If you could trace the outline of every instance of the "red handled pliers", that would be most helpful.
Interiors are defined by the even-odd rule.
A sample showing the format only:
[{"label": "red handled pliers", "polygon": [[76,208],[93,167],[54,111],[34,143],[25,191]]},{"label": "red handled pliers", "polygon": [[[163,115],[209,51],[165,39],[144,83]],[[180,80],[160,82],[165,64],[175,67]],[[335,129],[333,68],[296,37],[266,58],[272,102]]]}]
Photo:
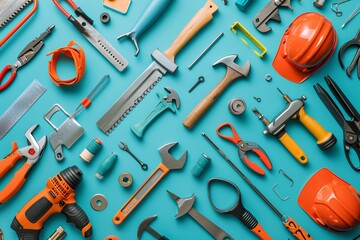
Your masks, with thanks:
[{"label": "red handled pliers", "polygon": [[12,197],[22,186],[25,182],[29,171],[32,167],[41,157],[44,151],[47,141],[45,136],[38,141],[33,137],[32,132],[36,129],[38,125],[35,125],[28,129],[25,135],[28,141],[29,145],[25,147],[19,149],[17,143],[15,142],[12,143],[12,149],[9,155],[0,161],[0,179],[15,165],[17,161],[23,158],[27,159],[26,163],[17,171],[12,179],[0,193],[0,204],[4,203]]},{"label": "red handled pliers", "polygon": [[[36,38],[27,45],[21,52],[18,56],[17,59],[16,63],[12,65],[8,65],[4,67],[0,74],[0,91],[1,91],[7,88],[15,79],[17,74],[17,70],[21,67],[27,64],[40,50],[43,46],[44,44],[43,40],[55,27],[55,25],[51,25],[48,29],[37,38]],[[6,73],[11,70],[11,75],[9,79],[4,83],[1,85],[6,74]]]},{"label": "red handled pliers", "polygon": [[[241,161],[249,168],[255,172],[261,175],[265,175],[265,171],[259,166],[255,163],[251,161],[250,160],[247,155],[247,152],[251,151],[258,155],[260,159],[269,170],[272,169],[272,164],[264,150],[257,144],[253,142],[247,142],[242,140],[237,133],[234,127],[231,123],[227,122],[224,123],[218,126],[216,131],[218,135],[222,138],[227,140],[233,143],[238,147],[238,151]],[[226,127],[230,127],[232,132],[233,136],[227,136],[220,133],[221,128],[222,129]]]}]

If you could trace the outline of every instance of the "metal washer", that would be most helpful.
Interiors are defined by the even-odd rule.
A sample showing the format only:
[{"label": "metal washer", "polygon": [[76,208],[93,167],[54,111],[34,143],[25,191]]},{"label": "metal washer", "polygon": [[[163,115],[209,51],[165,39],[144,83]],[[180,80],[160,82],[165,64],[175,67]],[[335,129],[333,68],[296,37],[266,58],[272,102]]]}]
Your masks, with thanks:
[{"label": "metal washer", "polygon": [[125,187],[129,187],[132,183],[133,182],[133,178],[131,174],[129,173],[124,173],[120,175],[118,180],[121,186]]},{"label": "metal washer", "polygon": [[234,98],[233,100],[232,98],[228,104],[229,111],[234,115],[241,115],[246,109],[246,102],[242,99],[238,98]]},{"label": "metal washer", "polygon": [[96,211],[102,211],[107,207],[108,203],[108,202],[105,196],[101,194],[95,194],[91,199],[90,204],[92,208]]}]

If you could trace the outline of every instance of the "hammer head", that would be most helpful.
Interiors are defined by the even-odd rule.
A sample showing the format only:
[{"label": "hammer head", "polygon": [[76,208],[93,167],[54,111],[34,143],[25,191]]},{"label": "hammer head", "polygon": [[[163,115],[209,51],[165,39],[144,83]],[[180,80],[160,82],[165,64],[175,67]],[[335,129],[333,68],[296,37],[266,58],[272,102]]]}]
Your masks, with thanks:
[{"label": "hammer head", "polygon": [[162,159],[162,163],[170,170],[177,169],[181,169],[184,165],[186,161],[187,155],[187,151],[181,156],[179,160],[176,160],[169,152],[170,149],[178,143],[179,142],[171,142],[173,143],[169,143],[159,148],[158,151],[160,152]]},{"label": "hammer head", "polygon": [[237,63],[236,65],[235,61],[239,55],[235,54],[233,55],[229,55],[222,58],[213,64],[213,67],[219,65],[219,64],[223,64],[228,68],[229,68],[243,76],[247,77],[250,71],[250,63],[251,62],[247,61],[244,66],[239,66]]},{"label": "hammer head", "polygon": [[138,228],[137,235],[137,239],[140,239],[141,236],[144,231],[149,229],[151,227],[149,226],[151,222],[155,220],[157,218],[156,214],[155,216],[152,216],[142,221]]},{"label": "hammer head", "polygon": [[175,91],[172,89],[168,87],[163,88],[168,92],[169,92],[169,93],[168,97],[167,95],[165,101],[168,102],[173,102],[177,105],[176,106],[178,110],[180,106],[180,100],[179,96],[176,91]]}]

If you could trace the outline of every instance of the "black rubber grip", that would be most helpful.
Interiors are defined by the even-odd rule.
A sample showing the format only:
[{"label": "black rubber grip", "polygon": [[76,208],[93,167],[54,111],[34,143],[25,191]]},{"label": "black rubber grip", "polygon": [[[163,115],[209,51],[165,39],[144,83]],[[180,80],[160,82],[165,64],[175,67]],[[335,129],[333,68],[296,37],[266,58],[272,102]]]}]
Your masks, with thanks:
[{"label": "black rubber grip", "polygon": [[12,222],[11,224],[11,228],[16,232],[19,239],[20,240],[37,240],[39,239],[39,235],[41,230],[29,230],[23,229],[23,228],[19,222],[15,217]]},{"label": "black rubber grip", "polygon": [[[66,217],[68,222],[74,223],[77,228],[82,231],[84,227],[86,227],[90,222],[87,215],[86,214],[82,208],[76,204],[68,204],[70,205],[66,205],[62,210],[62,212]],[[87,238],[91,236],[92,236],[92,227],[90,227],[90,229],[86,232],[85,233],[84,237]]]},{"label": "black rubber grip", "polygon": [[34,204],[27,209],[25,213],[26,218],[32,223],[35,223],[39,221],[49,210],[54,205],[45,197],[41,197],[41,198],[37,200]]},{"label": "black rubber grip", "polygon": [[75,12],[76,15],[79,16],[84,17],[82,18],[86,19],[86,21],[92,25],[93,25],[93,21],[94,22],[80,7],[76,9]]},{"label": "black rubber grip", "polygon": [[255,228],[258,224],[258,222],[254,216],[248,211],[246,210],[242,215],[240,219],[246,226],[247,228],[251,230]]},{"label": "black rubber grip", "polygon": [[71,15],[70,16],[68,19],[81,33],[84,33],[85,32],[85,28]]}]

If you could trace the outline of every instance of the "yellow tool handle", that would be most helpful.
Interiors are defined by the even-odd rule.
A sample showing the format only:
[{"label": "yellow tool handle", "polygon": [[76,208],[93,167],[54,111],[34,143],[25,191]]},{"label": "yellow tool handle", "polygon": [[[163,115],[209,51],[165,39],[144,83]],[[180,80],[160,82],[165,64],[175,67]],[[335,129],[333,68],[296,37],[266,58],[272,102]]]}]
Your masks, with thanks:
[{"label": "yellow tool handle", "polygon": [[170,47],[164,53],[165,57],[166,56],[173,62],[175,61],[175,57],[180,50],[203,28],[204,27],[213,19],[213,15],[212,14],[216,12],[218,10],[218,6],[211,0],[208,0],[204,7],[198,11],[198,12],[190,21],[181,32],[177,37]]},{"label": "yellow tool handle", "polygon": [[285,221],[283,221],[283,224],[297,239],[302,240],[313,240],[313,239],[308,232],[307,232],[298,224],[290,217],[287,217]]},{"label": "yellow tool handle", "polygon": [[280,136],[278,136],[279,141],[280,141],[287,150],[294,156],[296,160],[302,164],[306,164],[308,162],[308,158],[301,148],[300,148],[294,140],[289,136],[287,132],[284,131],[280,133]]},{"label": "yellow tool handle", "polygon": [[308,115],[305,111],[304,107],[302,107],[299,112],[299,116],[298,118],[299,120],[308,130],[317,140],[317,144],[320,145],[328,141],[332,138],[333,134],[329,132],[328,132],[314,119]]}]

